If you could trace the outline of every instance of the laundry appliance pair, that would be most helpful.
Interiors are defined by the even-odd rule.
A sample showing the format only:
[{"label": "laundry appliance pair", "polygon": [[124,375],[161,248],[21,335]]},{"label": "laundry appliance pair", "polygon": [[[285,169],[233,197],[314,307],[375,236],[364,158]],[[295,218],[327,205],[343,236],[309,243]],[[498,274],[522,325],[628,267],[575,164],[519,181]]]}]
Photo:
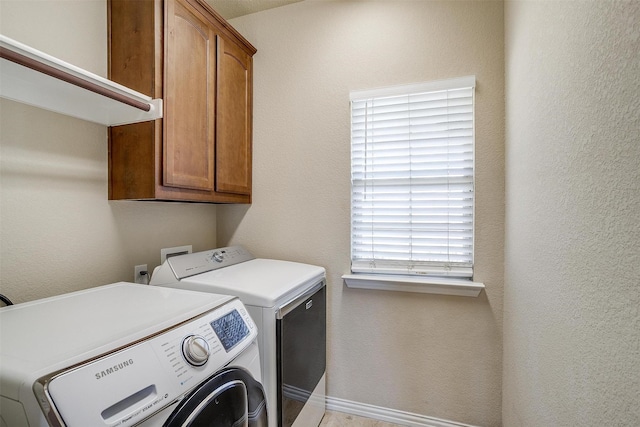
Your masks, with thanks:
[{"label": "laundry appliance pair", "polygon": [[150,285],[211,293],[227,294],[237,296],[244,304],[257,326],[262,378],[267,402],[269,427],[307,427],[318,426],[325,412],[326,328],[326,276],[324,268],[307,264],[280,260],[256,258],[242,246],[232,246],[207,251],[180,255],[169,258],[152,273]]}]

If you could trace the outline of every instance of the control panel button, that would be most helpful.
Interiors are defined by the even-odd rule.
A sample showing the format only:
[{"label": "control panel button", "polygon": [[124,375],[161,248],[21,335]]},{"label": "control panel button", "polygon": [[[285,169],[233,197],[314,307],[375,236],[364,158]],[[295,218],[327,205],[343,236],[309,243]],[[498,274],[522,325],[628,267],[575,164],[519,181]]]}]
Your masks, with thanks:
[{"label": "control panel button", "polygon": [[201,366],[206,363],[210,355],[209,346],[205,338],[199,335],[190,335],[183,340],[182,351],[185,358],[188,363],[194,366]]},{"label": "control panel button", "polygon": [[219,263],[221,263],[224,259],[223,254],[220,252],[214,252],[211,258],[213,260]]}]

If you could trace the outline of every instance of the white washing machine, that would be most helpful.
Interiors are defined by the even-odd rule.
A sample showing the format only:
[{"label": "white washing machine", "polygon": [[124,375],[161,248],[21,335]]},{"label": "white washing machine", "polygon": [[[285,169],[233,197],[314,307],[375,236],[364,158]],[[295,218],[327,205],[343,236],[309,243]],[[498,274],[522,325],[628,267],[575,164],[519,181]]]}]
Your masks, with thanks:
[{"label": "white washing machine", "polygon": [[318,426],[325,412],[326,328],[326,281],[324,268],[317,266],[287,261],[255,258],[243,247],[233,246],[168,258],[162,265],[156,268],[150,280],[151,285],[179,288],[205,292],[223,293],[238,296],[245,305],[258,327],[259,333],[258,339],[261,357],[262,382],[266,391],[270,427],[311,427]]},{"label": "white washing machine", "polygon": [[219,426],[267,426],[266,401],[261,383],[260,360],[256,339],[257,328],[240,300],[235,297],[125,283],[117,283],[0,309],[0,423],[4,427],[38,426],[101,427],[212,425]]}]

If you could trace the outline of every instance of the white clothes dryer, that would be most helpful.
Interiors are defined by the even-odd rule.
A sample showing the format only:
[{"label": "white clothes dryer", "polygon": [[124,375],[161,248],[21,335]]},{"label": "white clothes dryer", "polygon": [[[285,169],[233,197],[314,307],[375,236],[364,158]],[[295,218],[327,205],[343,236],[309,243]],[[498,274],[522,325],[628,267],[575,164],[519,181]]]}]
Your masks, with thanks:
[{"label": "white clothes dryer", "polygon": [[235,295],[244,303],[258,327],[258,340],[261,358],[262,382],[266,392],[270,427],[309,427],[318,426],[325,412],[326,386],[326,270],[318,266],[279,260],[255,258],[243,247],[233,246],[168,258],[163,264],[155,269],[150,280],[151,285]]},{"label": "white clothes dryer", "polygon": [[259,349],[256,342],[257,328],[241,301],[235,297],[125,283],[118,283],[7,307],[0,308],[0,424],[4,427],[40,426],[101,427],[212,425],[267,427],[266,403],[261,381]]}]

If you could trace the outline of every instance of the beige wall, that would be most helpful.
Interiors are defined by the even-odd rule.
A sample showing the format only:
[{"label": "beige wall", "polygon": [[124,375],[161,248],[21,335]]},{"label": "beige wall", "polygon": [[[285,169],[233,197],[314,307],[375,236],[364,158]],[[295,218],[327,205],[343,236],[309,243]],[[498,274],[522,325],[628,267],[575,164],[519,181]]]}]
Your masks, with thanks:
[{"label": "beige wall", "polygon": [[[234,19],[232,23],[259,49],[255,58],[254,135],[254,202],[251,207],[221,206],[218,210],[218,244],[244,244],[259,256],[287,259],[322,265],[327,269],[329,290],[328,347],[328,394],[333,397],[483,426],[500,426],[502,289],[503,273],[503,123],[504,117],[503,2],[402,1],[307,1]],[[347,289],[339,277],[349,271],[350,152],[349,131],[349,90],[369,88],[471,75],[477,76],[477,229],[476,240],[477,280],[485,282],[488,291],[477,298]]]},{"label": "beige wall", "polygon": [[[354,2],[308,1],[236,19],[232,22],[258,47],[255,78],[254,205],[218,207],[216,240],[216,206],[107,201],[106,128],[0,99],[0,291],[19,302],[129,278],[136,263],[158,264],[160,247],[193,244],[195,250],[232,243],[244,243],[259,256],[292,259],[326,266],[329,280],[329,394],[334,397],[480,425],[531,426],[638,425],[640,300],[640,143],[640,90],[637,45],[640,38],[639,2],[506,2],[504,39],[501,2]],[[469,75],[477,75],[477,277],[488,290],[478,299],[347,289],[339,278],[349,268],[349,90]],[[99,74],[106,73],[106,12],[104,0],[60,1],[0,0],[0,32]],[[504,370],[501,377],[502,289],[503,242],[503,51],[506,56],[507,133]]]},{"label": "beige wall", "polygon": [[[0,291],[16,302],[20,302],[113,282],[133,279],[133,265],[146,263],[151,268],[160,263],[160,248],[192,243],[195,250],[204,250],[216,244],[216,206],[133,202],[108,202],[107,195],[107,128],[102,126],[1,99],[0,104]],[[106,75],[106,1],[0,0],[0,33],[100,75]]]},{"label": "beige wall", "polygon": [[640,215],[640,62],[638,54],[640,39],[640,2],[568,2],[510,1],[506,3],[506,201],[506,226],[503,412],[504,426],[640,426]]}]

